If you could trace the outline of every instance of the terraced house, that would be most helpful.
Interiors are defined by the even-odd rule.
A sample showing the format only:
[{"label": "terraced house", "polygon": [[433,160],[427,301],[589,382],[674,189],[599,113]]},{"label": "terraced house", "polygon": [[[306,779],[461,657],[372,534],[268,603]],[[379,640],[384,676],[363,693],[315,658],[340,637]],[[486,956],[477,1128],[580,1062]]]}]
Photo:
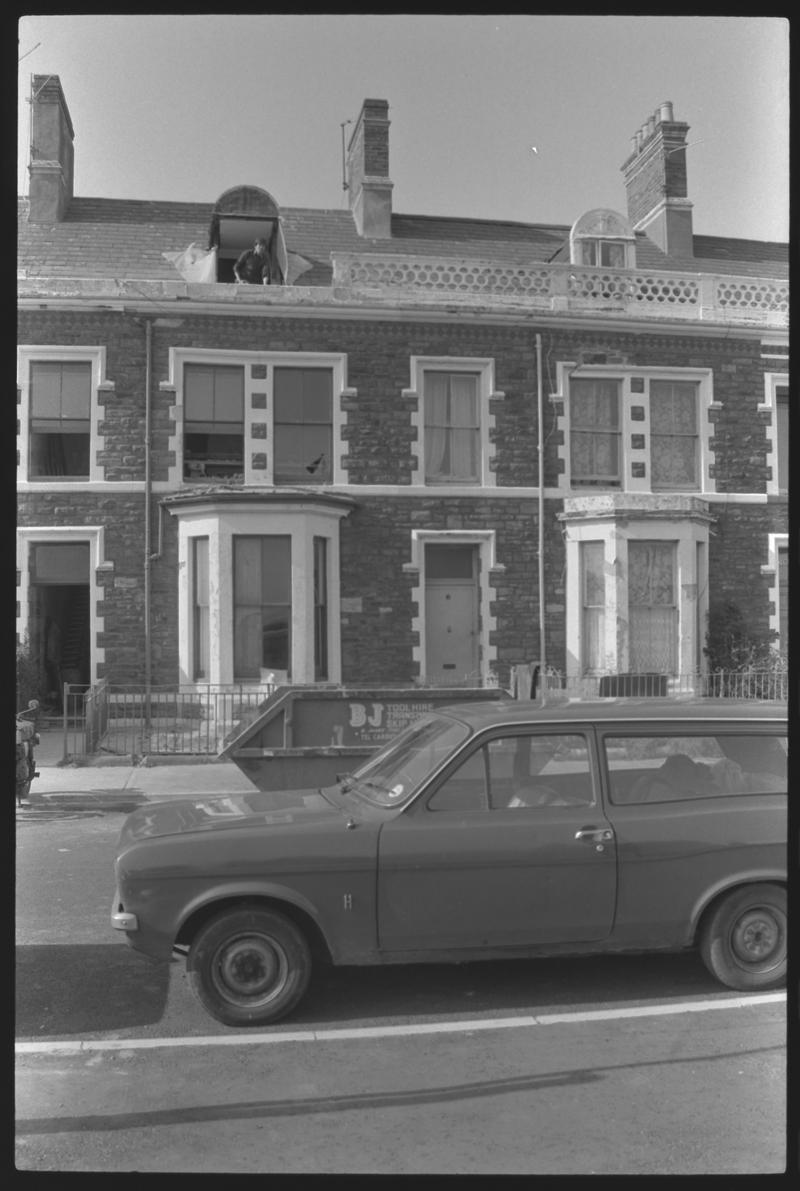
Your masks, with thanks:
[{"label": "terraced house", "polygon": [[[621,159],[620,208],[565,211],[563,226],[403,214],[393,211],[387,101],[365,99],[346,151],[347,210],[296,209],[272,191],[269,174],[232,179],[226,192],[167,203],[73,195],[73,126],[58,77],[33,76],[29,197],[19,200],[18,633],[39,655],[47,684],[236,684],[509,684],[512,666],[537,659],[579,686],[603,676],[647,672],[670,682],[704,672],[706,636],[717,615],[738,614],[756,636],[787,644],[788,246],[694,234],[687,176],[687,125],[663,102],[625,145],[608,145]],[[233,263],[259,237],[267,241],[268,284],[236,283]]]}]

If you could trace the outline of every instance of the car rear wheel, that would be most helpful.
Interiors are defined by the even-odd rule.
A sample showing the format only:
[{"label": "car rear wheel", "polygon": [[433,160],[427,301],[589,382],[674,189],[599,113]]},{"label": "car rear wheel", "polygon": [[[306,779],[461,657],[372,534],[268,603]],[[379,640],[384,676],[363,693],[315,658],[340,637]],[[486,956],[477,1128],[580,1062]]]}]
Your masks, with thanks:
[{"label": "car rear wheel", "polygon": [[203,926],[192,942],[187,959],[187,971],[192,990],[206,1010],[220,1022],[233,1026],[268,1024],[284,1017],[298,1004],[307,987],[311,971],[311,955],[306,939],[294,923],[279,912],[251,907],[222,912]]},{"label": "car rear wheel", "polygon": [[741,888],[725,897],[716,908],[703,929],[700,940],[701,956],[708,969],[716,978],[729,987],[745,991],[778,987],[785,983],[787,962],[787,939],[786,894],[784,889],[770,884],[759,884]]}]

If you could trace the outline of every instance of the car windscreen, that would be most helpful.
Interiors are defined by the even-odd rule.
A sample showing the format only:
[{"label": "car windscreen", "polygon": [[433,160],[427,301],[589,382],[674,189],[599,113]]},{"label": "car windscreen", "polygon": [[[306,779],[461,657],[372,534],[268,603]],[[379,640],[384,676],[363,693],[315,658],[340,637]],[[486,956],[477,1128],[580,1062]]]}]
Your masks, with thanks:
[{"label": "car windscreen", "polygon": [[459,721],[435,713],[422,716],[377,752],[343,783],[348,791],[379,807],[394,807],[405,803],[470,734],[470,730]]}]

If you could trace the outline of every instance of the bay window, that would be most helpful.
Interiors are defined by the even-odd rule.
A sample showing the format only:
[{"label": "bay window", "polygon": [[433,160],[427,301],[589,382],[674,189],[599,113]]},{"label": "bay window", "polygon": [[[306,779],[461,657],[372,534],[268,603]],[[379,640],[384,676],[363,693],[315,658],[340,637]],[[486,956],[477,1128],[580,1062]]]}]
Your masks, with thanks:
[{"label": "bay window", "polygon": [[628,602],[630,633],[630,670],[635,673],[674,673],[677,666],[677,626],[675,543],[667,541],[631,540],[628,545]]},{"label": "bay window", "polygon": [[603,541],[582,542],[581,553],[582,617],[583,673],[600,673],[604,667],[605,609],[606,605],[604,556],[605,546]]},{"label": "bay window", "polygon": [[288,535],[265,536],[235,535],[233,539],[233,604],[234,616],[233,633],[234,679],[259,678],[262,669],[288,672],[290,668],[291,618],[291,539]]}]

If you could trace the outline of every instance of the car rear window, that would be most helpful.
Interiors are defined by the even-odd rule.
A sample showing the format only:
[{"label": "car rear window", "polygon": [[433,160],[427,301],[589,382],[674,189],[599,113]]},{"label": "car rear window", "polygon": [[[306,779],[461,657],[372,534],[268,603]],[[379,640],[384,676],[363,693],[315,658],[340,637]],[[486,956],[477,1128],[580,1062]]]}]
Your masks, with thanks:
[{"label": "car rear window", "polygon": [[664,732],[656,734],[606,735],[603,742],[610,787],[610,801],[617,805],[704,799],[729,796],[787,792],[787,741],[785,736],[763,734],[731,733],[679,735]]}]

